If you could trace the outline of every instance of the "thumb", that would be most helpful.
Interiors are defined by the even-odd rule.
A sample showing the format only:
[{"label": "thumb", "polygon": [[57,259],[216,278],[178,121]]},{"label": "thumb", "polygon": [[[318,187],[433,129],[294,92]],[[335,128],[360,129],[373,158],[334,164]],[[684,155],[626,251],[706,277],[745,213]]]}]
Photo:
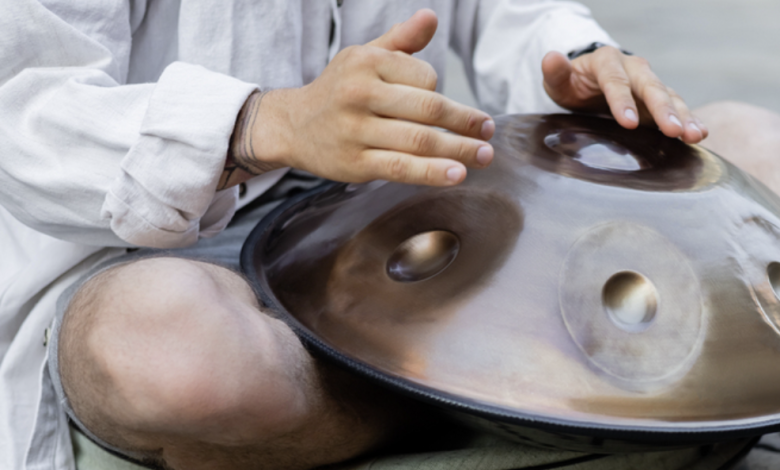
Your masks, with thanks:
[{"label": "thumb", "polygon": [[544,78],[544,88],[553,100],[557,102],[569,94],[571,85],[570,79],[572,72],[572,67],[570,61],[563,54],[556,52],[550,52],[542,59],[542,70]]},{"label": "thumb", "polygon": [[436,13],[429,9],[421,9],[415,13],[412,17],[405,21],[395,25],[383,35],[367,44],[368,45],[378,47],[392,51],[400,51],[408,54],[412,54],[421,50],[429,43],[437,29],[438,21]]}]

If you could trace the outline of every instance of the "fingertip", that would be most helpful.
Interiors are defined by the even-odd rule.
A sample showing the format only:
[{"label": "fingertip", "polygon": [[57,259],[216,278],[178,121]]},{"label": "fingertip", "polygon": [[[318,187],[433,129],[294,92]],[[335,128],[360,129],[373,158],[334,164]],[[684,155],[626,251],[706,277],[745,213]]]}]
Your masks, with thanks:
[{"label": "fingertip", "polygon": [[424,18],[429,21],[432,20],[438,22],[438,17],[434,10],[430,8],[421,8],[415,12],[415,14],[411,17],[421,16],[419,17]]},{"label": "fingertip", "polygon": [[701,141],[704,137],[704,133],[694,122],[690,122],[687,126],[686,133],[686,137],[685,142],[693,144]]},{"label": "fingertip", "polygon": [[486,144],[481,146],[478,150],[476,155],[476,159],[479,164],[484,167],[488,166],[492,162],[494,155],[494,151],[491,145]]},{"label": "fingertip", "polygon": [[481,137],[486,141],[491,139],[494,134],[495,130],[495,123],[492,118],[487,118],[483,123],[481,127]]},{"label": "fingertip", "polygon": [[621,123],[624,127],[629,129],[633,129],[637,128],[639,124],[639,120],[637,112],[632,108],[626,108],[623,115],[625,121]]},{"label": "fingertip", "polygon": [[693,119],[695,123],[702,133],[703,139],[708,137],[709,131],[707,127],[699,118],[694,116]]},{"label": "fingertip", "polygon": [[466,170],[464,166],[460,165],[453,165],[448,168],[445,173],[446,178],[448,183],[452,185],[458,184],[464,180],[466,176]]},{"label": "fingertip", "polygon": [[669,114],[667,117],[666,122],[660,122],[659,120],[655,120],[658,124],[661,131],[668,137],[675,138],[679,138],[684,136],[685,130],[682,124],[677,116],[673,114]]},{"label": "fingertip", "polygon": [[410,49],[416,49],[410,52],[417,52],[426,46],[435,33],[438,27],[438,18],[435,12],[429,8],[424,8],[417,11],[406,23],[411,24],[418,37],[407,46]]},{"label": "fingertip", "polygon": [[435,12],[427,7],[419,10],[404,22],[393,25],[385,34],[367,44],[383,48],[394,51],[400,51],[408,54],[412,54],[418,52],[427,46],[437,30],[438,24],[438,18]]}]

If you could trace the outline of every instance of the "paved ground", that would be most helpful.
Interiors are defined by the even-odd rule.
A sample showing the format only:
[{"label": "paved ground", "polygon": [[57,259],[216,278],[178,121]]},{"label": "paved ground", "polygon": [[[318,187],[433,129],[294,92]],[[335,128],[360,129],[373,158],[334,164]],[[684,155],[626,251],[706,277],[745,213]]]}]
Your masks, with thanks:
[{"label": "paved ground", "polygon": [[[595,18],[623,47],[649,59],[656,73],[668,84],[674,88],[694,107],[718,100],[735,99],[752,103],[780,112],[780,0],[582,0],[592,11]],[[452,55],[448,70],[445,93],[463,102],[474,103],[456,56]]]}]

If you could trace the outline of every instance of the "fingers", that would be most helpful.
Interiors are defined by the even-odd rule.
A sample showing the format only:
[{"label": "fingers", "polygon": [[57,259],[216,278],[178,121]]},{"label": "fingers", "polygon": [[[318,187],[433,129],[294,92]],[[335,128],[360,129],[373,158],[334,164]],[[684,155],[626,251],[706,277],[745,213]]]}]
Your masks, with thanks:
[{"label": "fingers", "polygon": [[[665,135],[675,138],[679,137],[687,143],[699,143],[707,134],[706,127],[691,113],[681,97],[665,85],[653,72],[645,59],[624,54],[616,48],[607,46],[576,59],[566,66],[567,59],[557,52],[546,55],[542,65],[545,78],[545,89],[559,105],[572,109],[600,111],[605,101],[611,113],[621,126],[631,129],[639,126],[640,120],[644,123],[654,122]],[[603,93],[603,101],[599,102],[599,97]]]},{"label": "fingers", "polygon": [[440,186],[451,186],[462,182],[467,174],[466,169],[461,163],[443,158],[424,157],[414,156],[405,153],[387,150],[370,149],[363,151],[361,156],[362,174],[368,179],[376,179],[413,184]]},{"label": "fingers", "polygon": [[456,102],[438,93],[402,85],[385,85],[377,88],[374,98],[369,105],[369,109],[378,115],[392,117],[443,128],[462,135],[484,140],[489,140],[494,133],[495,125],[491,117],[486,113]]},{"label": "fingers", "polygon": [[664,134],[670,137],[678,137],[688,143],[697,143],[707,136],[706,127],[691,114],[689,109],[682,98],[673,90],[665,85],[661,81],[651,70],[645,59],[629,57],[626,61],[626,70],[631,77],[633,93],[643,101],[653,119]]},{"label": "fingers", "polygon": [[632,82],[621,60],[615,54],[623,55],[620,51],[614,48],[600,55],[598,65],[601,69],[598,75],[598,83],[603,92],[611,112],[620,125],[626,128],[633,129],[639,125],[639,112],[632,93]]},{"label": "fingers", "polygon": [[363,128],[362,136],[363,142],[367,147],[391,150],[419,156],[432,157],[441,157],[458,161],[470,167],[477,168],[485,168],[493,159],[494,152],[492,146],[483,141],[445,132],[426,126],[406,121],[378,118],[374,118],[371,122]]},{"label": "fingers", "polygon": [[668,92],[677,111],[684,129],[683,134],[681,137],[684,142],[689,143],[698,143],[706,137],[705,133],[706,129],[702,129],[692,114],[682,98],[673,90],[667,87]]},{"label": "fingers", "polygon": [[431,64],[404,53],[398,52],[389,53],[385,51],[376,51],[377,53],[375,64],[375,69],[381,79],[385,82],[404,85],[435,91],[438,80],[437,73]]},{"label": "fingers", "polygon": [[651,70],[646,60],[639,58],[631,58],[626,63],[626,70],[631,79],[632,89],[636,96],[643,101],[652,118],[664,134],[670,137],[680,137],[685,133],[680,114],[667,88],[663,83]]},{"label": "fingers", "polygon": [[368,45],[382,48],[391,51],[399,51],[411,54],[420,51],[429,43],[436,31],[438,24],[438,20],[436,15],[431,9],[421,9],[415,13],[412,17],[402,23],[396,24],[388,31],[384,35],[366,44]]}]

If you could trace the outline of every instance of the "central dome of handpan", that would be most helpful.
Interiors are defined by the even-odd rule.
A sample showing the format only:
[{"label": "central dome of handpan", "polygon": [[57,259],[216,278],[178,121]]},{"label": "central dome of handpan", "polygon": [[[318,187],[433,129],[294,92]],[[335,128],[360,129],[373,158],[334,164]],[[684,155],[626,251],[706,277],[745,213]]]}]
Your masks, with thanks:
[{"label": "central dome of handpan", "polygon": [[607,119],[576,115],[521,115],[496,118],[495,159],[488,169],[470,171],[464,183],[456,187],[436,188],[379,182],[363,184],[330,184],[290,200],[264,219],[251,234],[242,254],[242,266],[269,308],[286,320],[308,345],[366,377],[451,410],[466,421],[522,442],[565,448],[610,451],[681,446],[759,434],[778,427],[780,413],[780,199],[760,183],[707,150],[668,138],[653,129],[626,130]]}]

